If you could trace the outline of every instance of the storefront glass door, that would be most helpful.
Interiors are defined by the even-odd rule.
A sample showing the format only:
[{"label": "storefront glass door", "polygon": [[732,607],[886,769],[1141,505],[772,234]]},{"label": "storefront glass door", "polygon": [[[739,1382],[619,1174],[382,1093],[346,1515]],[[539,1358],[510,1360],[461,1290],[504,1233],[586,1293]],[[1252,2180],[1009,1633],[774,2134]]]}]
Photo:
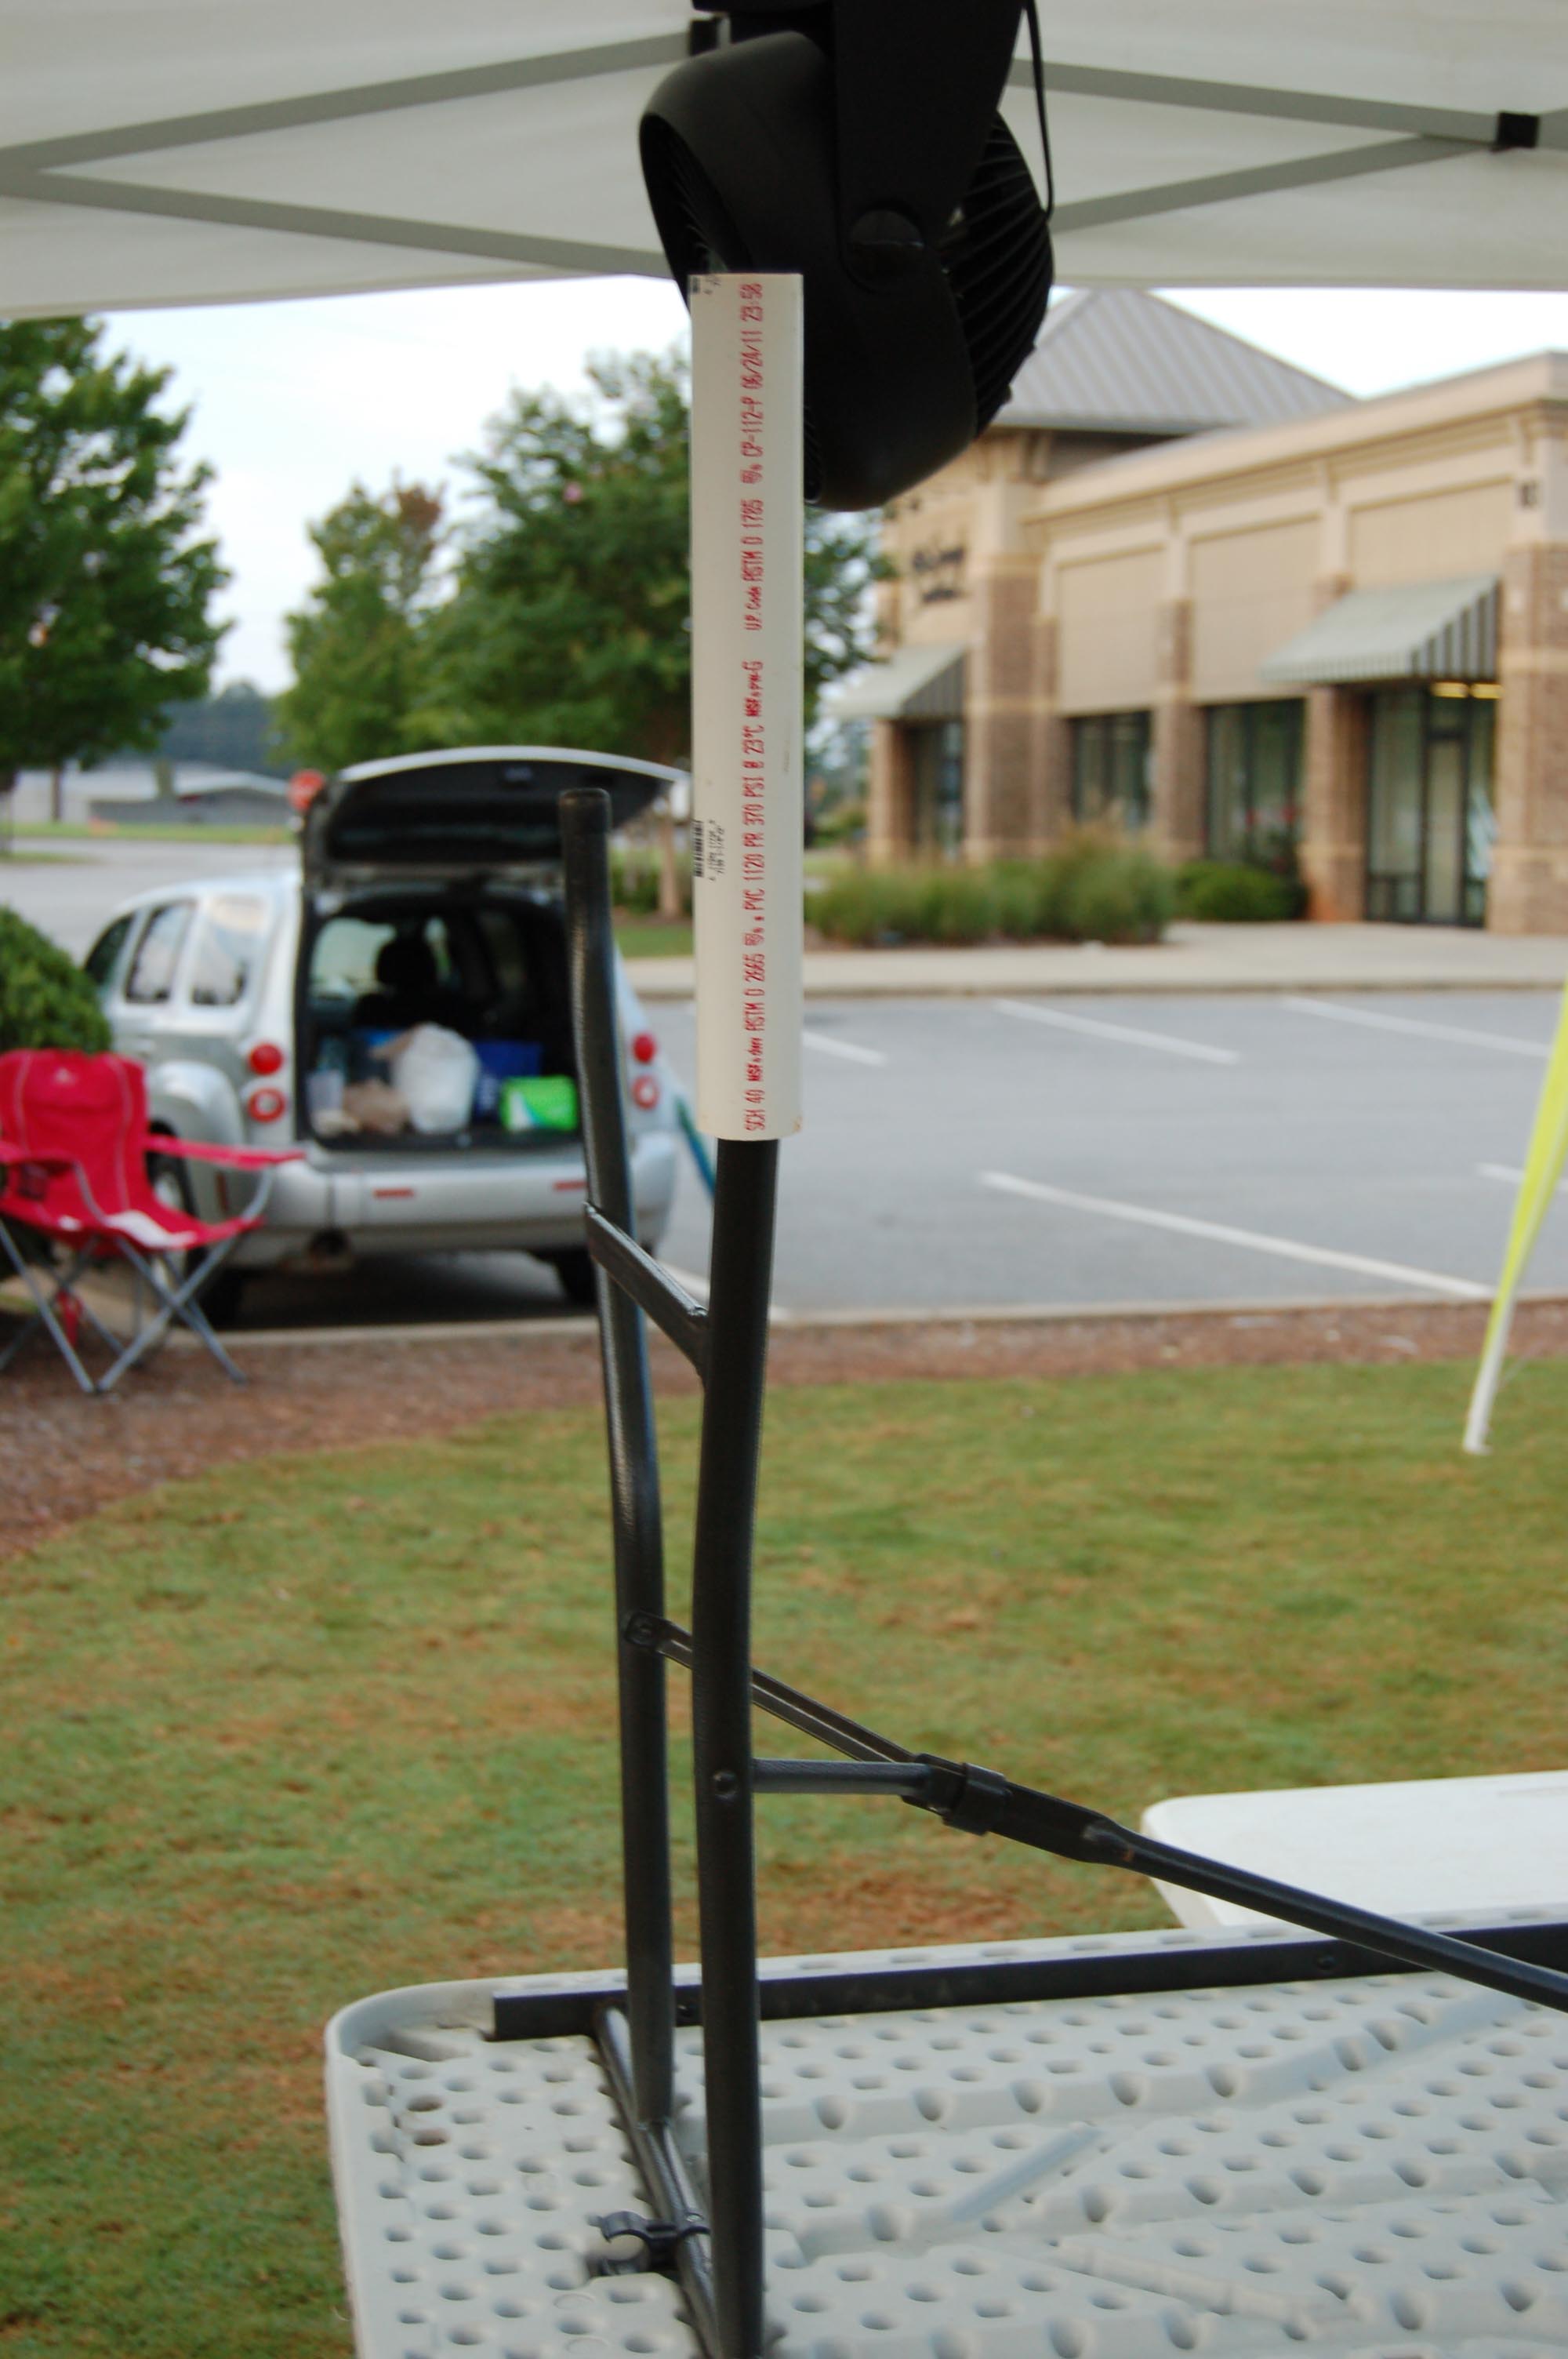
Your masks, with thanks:
[{"label": "storefront glass door", "polygon": [[1492,781],[1495,700],[1457,687],[1445,692],[1412,688],[1378,691],[1371,697],[1367,913],[1371,920],[1482,925],[1493,833]]},{"label": "storefront glass door", "polygon": [[914,849],[925,859],[957,860],[961,856],[963,842],[964,725],[960,721],[916,726],[912,731],[913,744]]}]

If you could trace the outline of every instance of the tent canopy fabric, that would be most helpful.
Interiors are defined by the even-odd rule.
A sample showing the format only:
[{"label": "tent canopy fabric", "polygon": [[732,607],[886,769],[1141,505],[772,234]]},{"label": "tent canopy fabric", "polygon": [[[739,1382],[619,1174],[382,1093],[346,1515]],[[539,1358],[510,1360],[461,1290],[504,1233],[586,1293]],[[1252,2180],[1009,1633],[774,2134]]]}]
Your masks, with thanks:
[{"label": "tent canopy fabric", "polygon": [[963,718],[967,649],[963,644],[906,646],[888,659],[872,664],[853,678],[828,689],[823,699],[825,709],[835,721],[888,719],[942,721]]},{"label": "tent canopy fabric", "polygon": [[[639,177],[634,126],[654,82],[686,52],[689,16],[677,0],[0,0],[0,313],[16,315],[664,268]],[[1560,288],[1568,234],[1568,55],[1561,0],[1330,0],[1306,10],[1296,0],[1101,0],[1094,9],[1044,11],[1061,279],[1079,286],[1357,285]],[[1018,59],[1006,106],[1027,154],[1037,153],[1027,60]]]},{"label": "tent canopy fabric", "polygon": [[1351,592],[1342,597],[1260,665],[1260,677],[1273,683],[1327,684],[1407,679],[1494,679],[1497,674],[1498,579],[1488,574]]}]

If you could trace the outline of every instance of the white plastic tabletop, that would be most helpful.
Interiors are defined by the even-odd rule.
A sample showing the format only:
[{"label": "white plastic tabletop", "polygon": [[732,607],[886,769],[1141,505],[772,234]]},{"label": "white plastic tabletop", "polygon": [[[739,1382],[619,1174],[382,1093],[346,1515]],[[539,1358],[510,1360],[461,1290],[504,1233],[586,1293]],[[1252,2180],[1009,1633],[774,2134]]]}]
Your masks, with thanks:
[{"label": "white plastic tabletop", "polygon": [[[1301,2343],[1323,2359],[1562,2359],[1568,2343],[1568,2021],[1561,2015],[1433,1973],[953,2005],[764,2022],[762,2049],[770,2359],[1280,2359]],[[654,2273],[595,2275],[603,2212],[649,2206],[590,2038],[489,2038],[497,1985],[471,1983],[387,1993],[344,2009],[327,2035],[334,2175],[360,2359],[702,2359],[676,2285]],[[1203,1937],[1176,1930],[898,1955],[935,1967],[1031,1957],[1115,1962],[1136,1952],[1273,1948],[1255,1931]],[[681,2031],[676,2133],[701,2199],[705,2178],[700,2038]],[[889,1963],[888,1960],[775,1961],[764,1974]],[[501,1987],[521,1995],[592,1981],[559,1975]]]},{"label": "white plastic tabletop", "polygon": [[[1142,1830],[1162,1841],[1396,1917],[1454,1909],[1482,1922],[1519,1908],[1556,1910],[1568,1917],[1568,1770],[1498,1776],[1177,1797],[1156,1802],[1143,1814]],[[1271,1917],[1161,1882],[1158,1888],[1181,1923],[1200,1930],[1274,1924]]]}]

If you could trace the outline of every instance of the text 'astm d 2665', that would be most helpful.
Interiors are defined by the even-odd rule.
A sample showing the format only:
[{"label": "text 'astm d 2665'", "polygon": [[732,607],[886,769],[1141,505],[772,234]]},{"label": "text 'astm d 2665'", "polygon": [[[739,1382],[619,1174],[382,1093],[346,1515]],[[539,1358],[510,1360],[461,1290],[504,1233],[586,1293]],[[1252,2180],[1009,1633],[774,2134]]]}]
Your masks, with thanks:
[{"label": "text 'astm d 2665'", "polygon": [[693,363],[692,492],[694,827],[698,1122],[717,1137],[740,1140],[778,1138],[797,1130],[801,1120],[802,691],[802,322],[800,280],[785,275],[712,275],[692,280]]}]

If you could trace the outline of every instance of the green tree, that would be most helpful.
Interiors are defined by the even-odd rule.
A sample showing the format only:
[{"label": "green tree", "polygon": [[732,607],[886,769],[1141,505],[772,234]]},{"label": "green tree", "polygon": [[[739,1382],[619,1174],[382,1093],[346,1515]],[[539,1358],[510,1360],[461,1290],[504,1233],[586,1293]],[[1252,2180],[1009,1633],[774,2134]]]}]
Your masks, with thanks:
[{"label": "green tree", "polygon": [[[592,364],[593,398],[575,404],[550,394],[518,393],[489,429],[484,452],[465,462],[477,478],[481,506],[465,533],[454,595],[430,625],[430,693],[422,722],[451,741],[557,743],[676,762],[689,754],[688,378],[679,360],[641,355]],[[867,523],[810,513],[806,530],[806,614],[807,722],[821,687],[869,654],[872,636],[865,593],[879,567]]]},{"label": "green tree", "polygon": [[309,532],[325,572],[302,608],[285,620],[295,681],[277,701],[276,717],[287,752],[297,760],[330,770],[439,740],[417,717],[424,691],[424,639],[428,612],[435,594],[443,505],[438,492],[396,483],[379,496],[359,484]]},{"label": "green tree", "polygon": [[54,768],[155,744],[171,706],[204,695],[222,628],[209,611],[224,580],[214,542],[198,538],[208,468],[182,466],[178,450],[189,413],[165,414],[157,406],[170,375],[103,353],[102,327],[87,321],[0,322],[0,789],[27,764]]}]

